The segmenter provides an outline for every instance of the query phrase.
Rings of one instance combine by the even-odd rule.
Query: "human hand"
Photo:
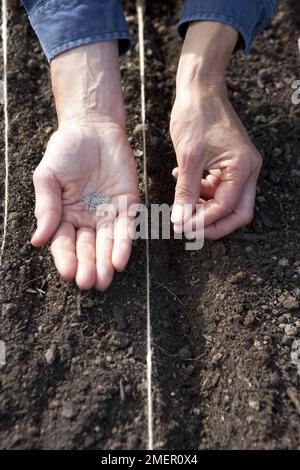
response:
[[[51,241],[51,249],[57,269],[66,280],[75,279],[79,288],[88,289],[94,286],[100,290],[106,289],[112,281],[114,270],[120,271],[124,269],[129,259],[131,248],[131,240],[129,231],[134,215],[129,207],[139,201],[137,178],[134,159],[126,135],[124,102],[122,92],[117,41],[105,41],[75,48],[57,56],[51,63],[51,72],[52,84],[59,124],[58,130],[52,135],[43,158],[34,173],[34,182],[36,197],[36,207],[37,229],[32,239],[32,244],[37,247]],[[110,204],[102,210],[90,212],[81,198],[103,193],[110,198]]]
[[[129,259],[131,248],[131,241],[126,235],[133,217],[119,207],[119,196],[126,197],[129,206],[139,201],[135,162],[124,130],[117,125],[110,123],[73,122],[62,126],[54,133],[49,142],[44,156],[34,173],[34,182],[36,197],[36,207],[37,229],[32,239],[32,245],[39,247],[51,240],[51,249],[57,269],[65,280],[75,279],[79,288],[88,289],[95,285],[98,290],[105,290],[112,281],[114,270],[123,271]],[[80,198],[102,192],[112,198],[110,203],[115,209],[116,220],[111,217],[99,217],[96,212],[88,212]]]
[[[182,221],[188,217],[187,210],[185,216],[181,209],[184,204],[204,204],[204,238],[213,240],[223,237],[241,226],[246,225],[252,220],[255,201],[256,185],[261,166],[261,158],[251,141],[230,103],[225,93],[213,88],[201,89],[191,87],[181,96],[177,96],[172,112],[171,123],[171,134],[178,162],[178,167],[174,169],[173,174],[177,180],[172,218],[175,231],[180,231]],[[198,215],[193,215],[193,226],[195,227]]]
[[[225,81],[225,71],[238,37],[237,31],[228,25],[216,22],[197,21],[189,24],[178,67],[176,89],[176,97],[171,116],[170,131],[179,167],[174,169],[173,174],[177,180],[174,205],[171,218],[176,233],[182,231],[184,222],[188,222],[188,227],[200,227],[201,223],[196,221],[204,215],[204,236],[208,239],[219,239],[251,221],[255,202],[256,185],[261,166],[261,158],[229,101]],[[195,212],[191,218],[190,205],[194,206],[198,203],[204,204],[204,212]]]

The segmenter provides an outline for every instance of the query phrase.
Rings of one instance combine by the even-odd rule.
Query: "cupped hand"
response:
[[[131,248],[131,239],[127,235],[133,217],[126,208],[119,206],[120,197],[127,199],[128,207],[139,202],[138,186],[135,163],[125,132],[120,126],[112,123],[83,122],[73,123],[63,124],[51,137],[44,156],[33,175],[36,198],[36,210],[37,228],[32,239],[32,244],[38,248],[51,240],[51,251],[57,268],[62,277],[69,281],[75,279],[79,288],[88,289],[94,286],[100,290],[105,290],[112,281],[114,270],[121,271],[125,268],[130,256]],[[111,200],[110,204],[115,208],[114,213],[99,216],[99,212],[89,212],[82,200],[83,196],[91,195],[104,192]]]
[[[193,84],[177,96],[171,115],[170,131],[178,163],[178,167],[173,170],[173,175],[177,179],[172,217],[175,232],[182,231],[183,223],[190,218],[189,205],[204,204],[204,235],[206,239],[218,239],[249,223],[252,219],[255,202],[256,186],[261,166],[261,157],[248,136],[246,131],[231,105],[226,92],[211,88],[200,89],[199,84]],[[195,211],[192,222],[195,227],[199,216]],[[198,227],[202,225],[198,222]]]

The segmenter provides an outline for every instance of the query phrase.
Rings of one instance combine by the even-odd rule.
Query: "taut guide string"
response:
[[[3,90],[3,103],[4,125],[4,148],[5,168],[4,191],[4,207],[3,230],[2,241],[0,251],[0,265],[1,267],[6,240],[7,229],[8,213],[8,196],[9,198],[8,187],[9,166],[8,129],[8,107],[7,84],[7,0],[2,0],[2,38],[3,60],[3,79],[1,83]]]
[[[144,174],[145,198],[146,206],[149,207],[148,179],[147,170],[147,158],[146,135],[146,111],[145,88],[145,62],[144,27],[144,0],[137,0],[138,32],[139,30],[139,47],[140,69],[141,95],[141,114],[143,134],[143,154]],[[146,268],[147,284],[146,288],[147,292],[147,298],[146,302],[147,306],[147,405],[148,437],[148,450],[153,450],[153,414],[152,379],[152,346],[151,323],[150,296],[150,267],[149,244],[149,237],[146,237]]]

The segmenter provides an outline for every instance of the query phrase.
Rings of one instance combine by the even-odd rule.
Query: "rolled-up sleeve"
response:
[[[49,61],[59,54],[67,50],[83,45],[99,41],[112,40],[112,39],[119,40],[119,49],[121,54],[127,51],[130,46],[130,37],[121,2],[121,0],[70,0],[66,1],[60,0],[21,0],[27,11],[31,24],[37,35],[45,53]]]
[[[278,1],[276,0],[186,0],[182,16],[178,26],[178,31],[181,37],[184,38],[187,28],[189,22],[198,20],[217,21],[227,24],[239,31],[242,40],[239,43],[239,47],[249,53],[252,43],[255,38],[267,25],[275,15]]]

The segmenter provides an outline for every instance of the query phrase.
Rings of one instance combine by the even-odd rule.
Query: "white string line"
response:
[[[141,91],[141,113],[143,136],[143,156],[144,174],[145,196],[145,200],[147,208],[149,207],[148,179],[147,170],[147,159],[146,136],[146,122],[145,89],[145,56],[144,52],[145,48],[144,43],[144,13],[143,15],[144,4],[144,0],[137,0],[137,12],[138,20],[139,42],[140,71]],[[149,244],[149,238],[146,236],[146,253],[147,299],[146,301],[147,305],[147,391],[148,435],[148,450],[153,450],[153,413],[152,382],[152,349],[151,326],[150,293],[150,267]]]
[[[8,107],[7,84],[7,0],[2,0],[2,37],[3,59],[3,94],[4,116],[4,143],[5,151],[4,149],[5,161],[5,177],[4,210],[3,235],[2,242],[0,252],[0,266],[2,263],[2,258],[5,246],[7,229],[8,211],[8,178],[9,166],[8,143]]]

